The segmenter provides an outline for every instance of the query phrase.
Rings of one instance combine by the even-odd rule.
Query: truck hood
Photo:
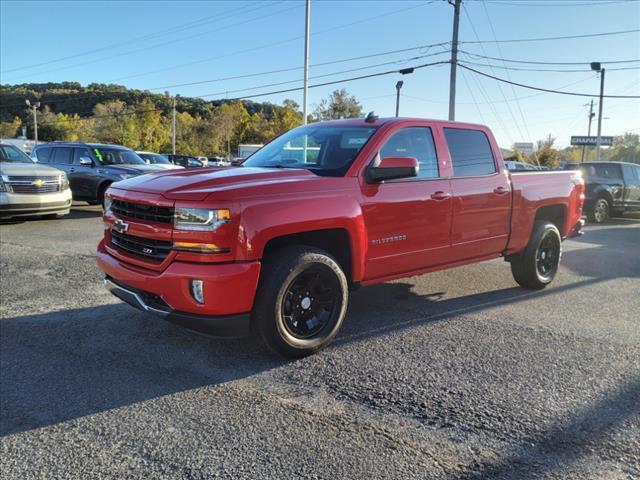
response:
[[[63,172],[57,169],[35,163],[24,163],[4,162],[0,162],[0,175],[17,175],[36,176],[41,175],[45,176],[52,175],[59,175]]]
[[[323,178],[303,169],[285,169],[242,167],[236,168],[212,168],[173,170],[153,175],[144,175],[127,179],[118,183],[116,188],[147,193],[159,194],[168,199],[198,201],[203,200],[211,193],[234,189],[254,187],[268,184],[306,181],[310,182]]]

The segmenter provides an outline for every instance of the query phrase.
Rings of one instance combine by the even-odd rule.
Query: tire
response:
[[[532,235],[525,250],[511,258],[511,271],[516,282],[523,287],[538,290],[543,289],[552,282],[557,273],[562,251],[560,233],[554,224],[544,221],[535,222]]]
[[[253,333],[272,351],[286,357],[298,358],[313,354],[324,348],[334,338],[341,326],[345,316],[348,300],[348,283],[344,273],[335,259],[326,252],[317,248],[301,246],[291,246],[275,252],[264,260],[251,321]]]
[[[593,206],[588,213],[588,218],[591,222],[600,224],[606,221],[610,216],[611,208],[608,200],[604,197],[598,197]]]

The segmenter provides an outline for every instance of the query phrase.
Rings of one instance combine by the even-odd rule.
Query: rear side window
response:
[[[380,152],[381,158],[396,157],[408,157],[417,158],[419,165],[419,169],[418,176],[409,180],[435,178],[439,177],[438,163],[431,129],[426,127],[409,127],[396,131],[386,142]]]
[[[620,165],[616,164],[595,164],[591,165],[586,165],[583,167],[585,175],[590,178],[610,179],[614,179],[619,180],[622,178],[620,169]]]
[[[70,147],[59,147],[54,149],[54,155],[52,163],[59,164],[72,164],[72,157],[73,149]]]
[[[52,149],[49,147],[44,147],[36,150],[34,155],[39,163],[49,163],[51,160],[51,153]]]
[[[445,135],[451,157],[454,177],[463,177],[488,175],[496,172],[495,162],[487,136],[482,132],[477,130],[444,128]]]

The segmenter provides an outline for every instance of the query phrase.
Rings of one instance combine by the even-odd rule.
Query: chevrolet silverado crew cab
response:
[[[192,329],[218,335],[239,336],[254,332],[269,348],[286,356],[306,356],[329,344],[345,318],[349,289],[500,257],[510,262],[514,278],[522,286],[541,290],[557,275],[562,239],[580,233],[584,183],[579,171],[526,172],[510,177],[490,129],[480,125],[404,118],[380,119],[371,114],[365,119],[321,122],[293,129],[257,151],[240,167],[185,170],[130,178],[111,186],[106,195],[105,232],[96,252],[99,265],[106,275],[104,283],[113,294],[132,305]]]
[[[45,166],[38,165],[31,158],[18,148],[12,145],[0,143],[0,219],[40,215],[46,218],[57,218],[69,213],[72,201],[68,180],[64,172]]]

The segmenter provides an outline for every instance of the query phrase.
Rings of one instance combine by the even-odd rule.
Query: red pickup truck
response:
[[[366,119],[334,121],[311,124],[287,132],[252,155],[241,167],[170,171],[139,176],[113,184],[107,193],[104,214],[105,232],[97,253],[99,267],[106,273],[105,284],[112,293],[137,308],[160,315],[187,328],[220,336],[242,336],[254,332],[273,350],[287,356],[304,356],[320,350],[332,340],[344,320],[350,288],[501,257],[510,262],[514,279],[524,287],[541,289],[552,281],[558,269],[562,239],[581,233],[584,185],[579,171],[521,173],[512,177],[506,169],[494,137],[487,127],[464,123],[402,118],[380,119],[370,114]]]

